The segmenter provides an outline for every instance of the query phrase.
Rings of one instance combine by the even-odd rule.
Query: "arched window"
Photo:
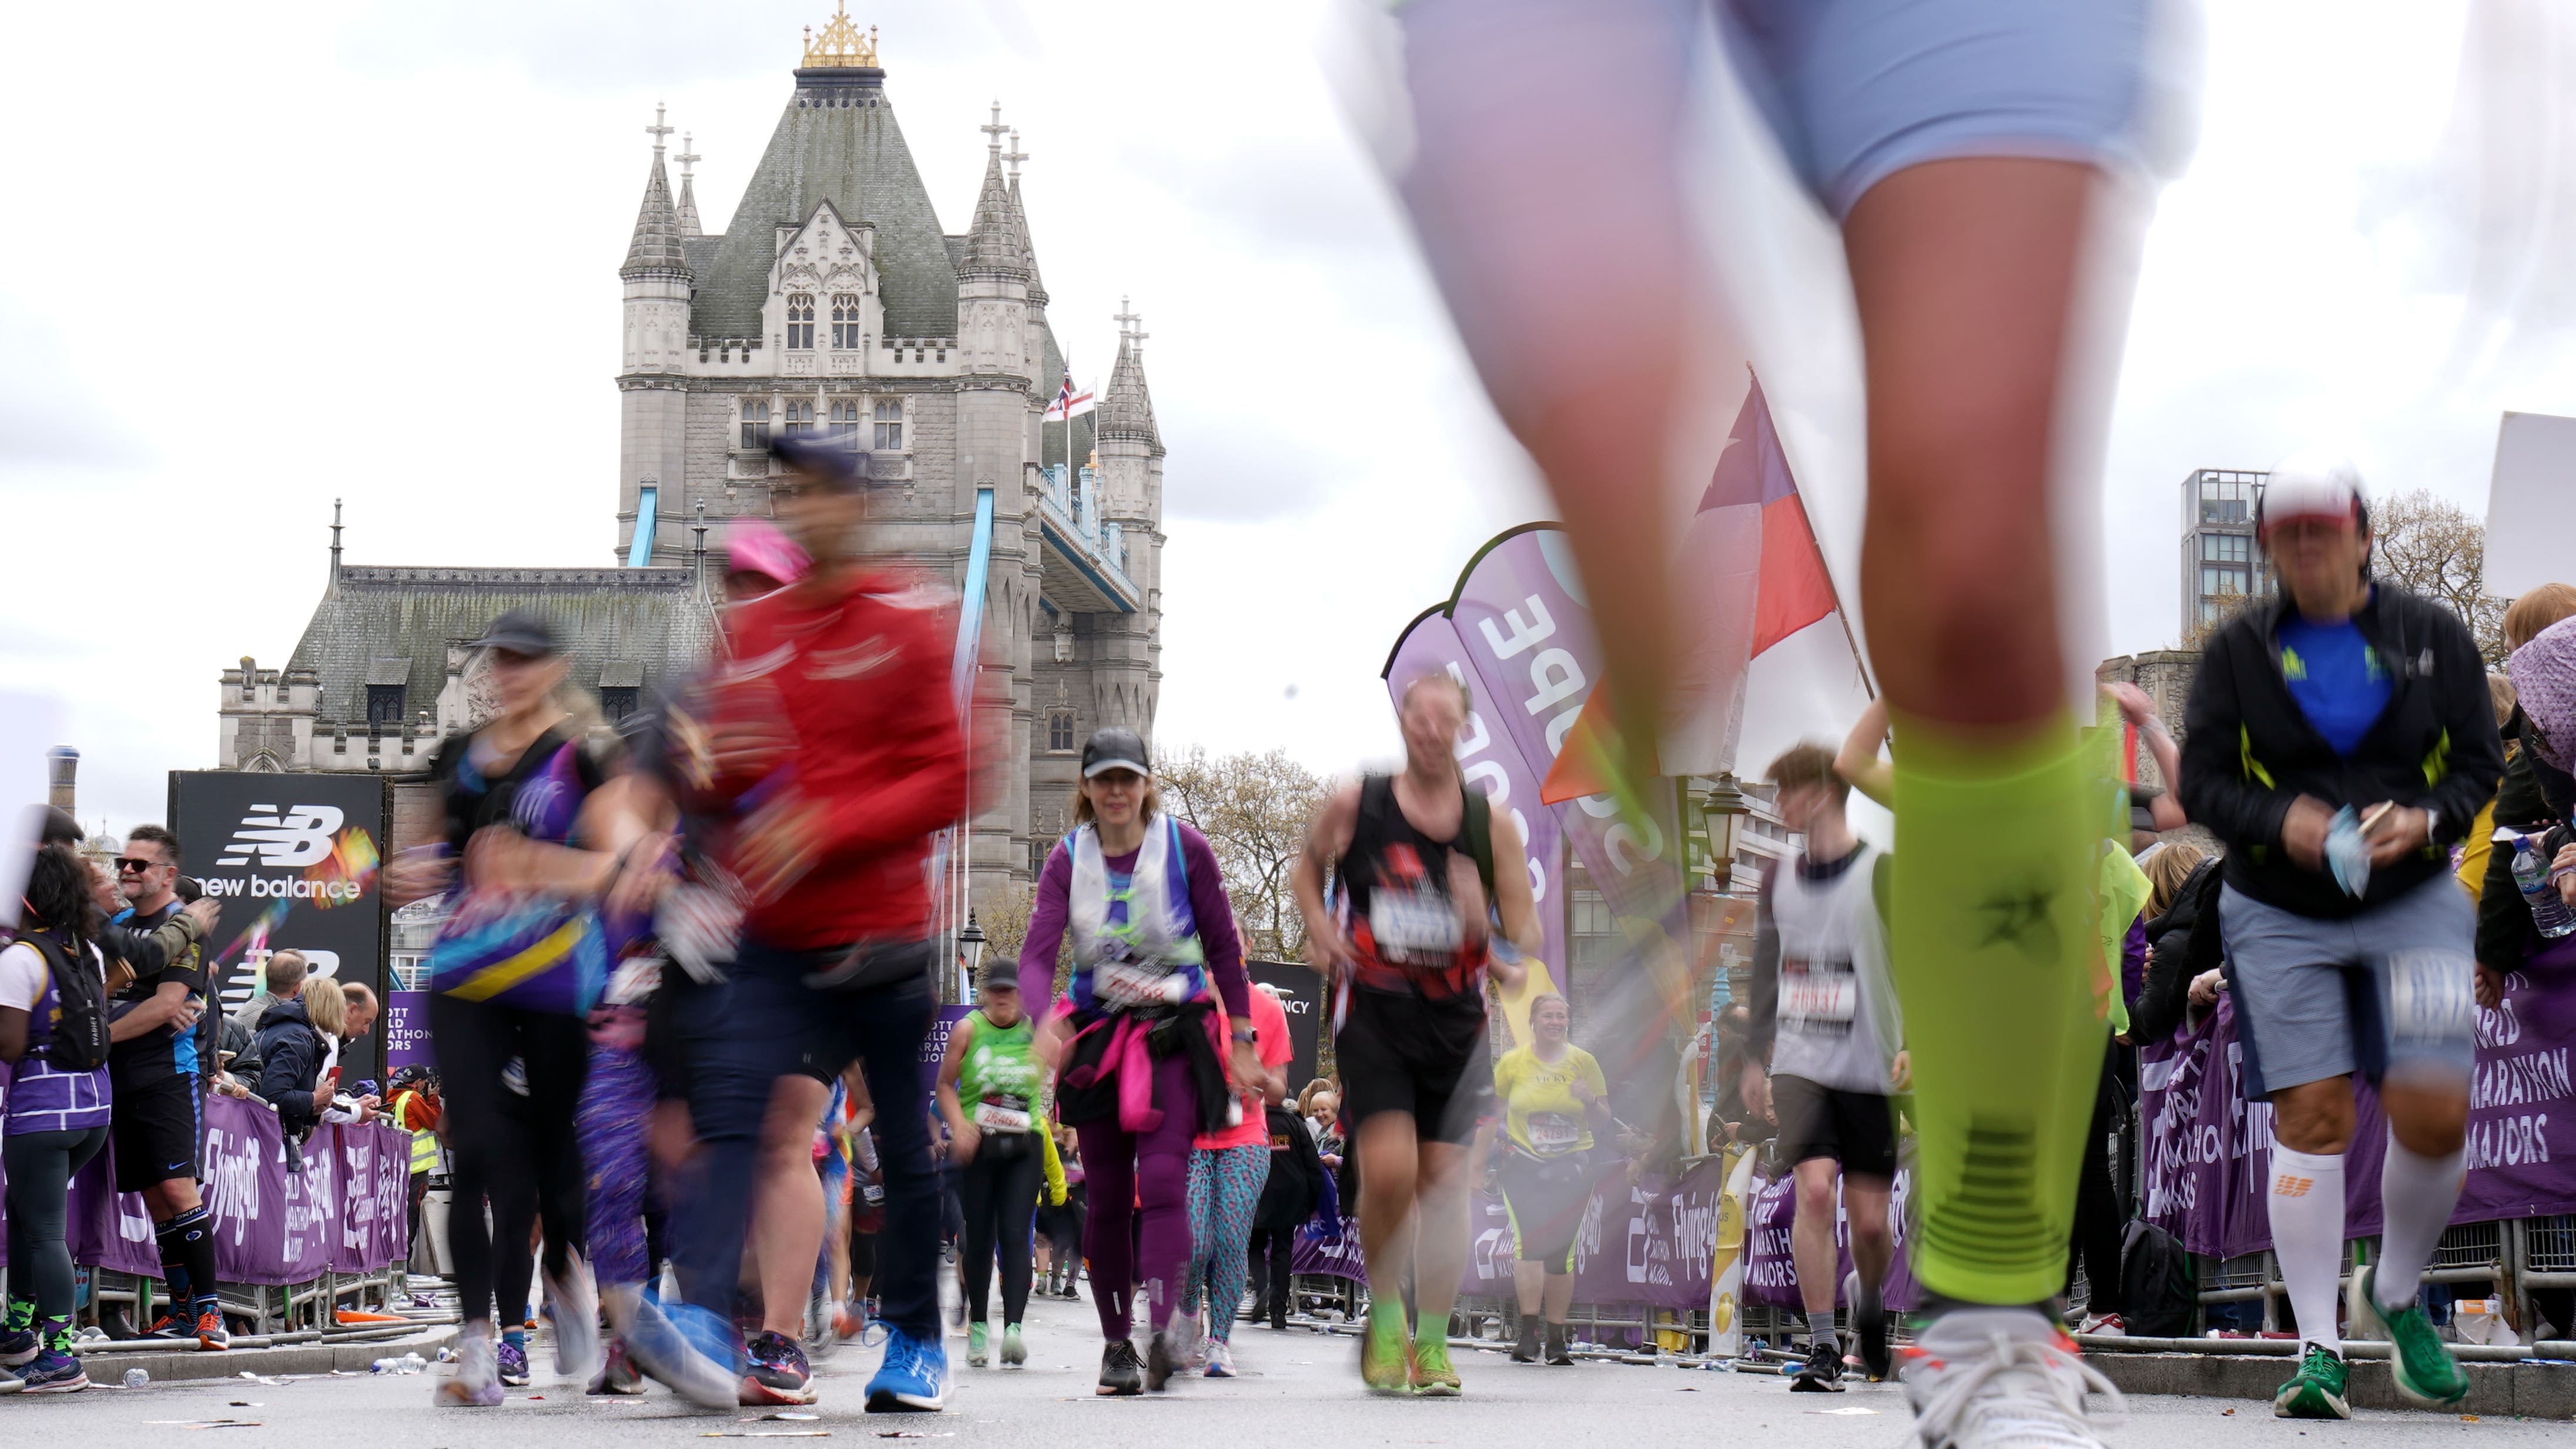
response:
[[[787,300],[786,348],[812,350],[815,340],[815,303],[811,294],[790,294]]]
[[[789,435],[810,432],[815,429],[816,405],[810,401],[790,401],[785,405],[784,432]]]
[[[880,452],[903,452],[903,405],[898,399],[878,400],[874,405],[874,450]]]
[[[862,403],[852,400],[832,402],[829,407],[828,424],[831,432],[842,439],[853,452],[863,449],[866,430],[863,426]]]
[[[741,403],[741,450],[746,451],[766,450],[770,442],[771,405],[766,399],[747,399]]]
[[[833,294],[831,301],[832,347],[837,350],[858,350],[862,345],[860,297],[853,294]]]
[[[1048,721],[1048,750],[1053,751],[1070,751],[1075,748],[1074,733],[1074,716],[1071,710],[1055,710],[1050,713]]]

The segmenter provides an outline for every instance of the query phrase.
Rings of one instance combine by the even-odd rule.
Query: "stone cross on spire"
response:
[[[653,137],[653,148],[658,159],[665,150],[664,138],[676,130],[664,124],[665,106],[657,101],[655,124],[644,129]]]
[[[1002,154],[1001,159],[1010,164],[1010,179],[1016,183],[1019,178],[1020,164],[1029,158],[1020,149],[1020,135],[1014,127],[1009,131],[1011,150]]]
[[[703,157],[693,153],[693,136],[684,134],[683,152],[672,158],[682,166],[684,183],[690,178],[692,165]]]
[[[978,129],[988,136],[988,149],[997,159],[1001,153],[1001,137],[1010,130],[999,121],[1000,105],[996,99],[991,106],[992,121]]]
[[[1113,315],[1113,321],[1118,323],[1122,342],[1128,341],[1134,333],[1134,324],[1141,321],[1141,317],[1133,313],[1129,297],[1122,295],[1122,312]]]

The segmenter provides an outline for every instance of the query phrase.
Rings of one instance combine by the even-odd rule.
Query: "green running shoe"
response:
[[[1001,1362],[1006,1366],[1022,1366],[1026,1363],[1027,1353],[1021,1324],[1008,1322],[1004,1328],[1001,1352]]]
[[[1408,1365],[1411,1349],[1401,1304],[1381,1305],[1372,1303],[1361,1345],[1361,1375],[1368,1389],[1379,1393],[1405,1394],[1410,1391]]]
[[[2392,1345],[2391,1366],[2393,1382],[2401,1395],[2421,1407],[2440,1409],[2454,1406],[2467,1396],[2470,1386],[2468,1377],[2441,1339],[2418,1301],[2394,1310],[2379,1306],[2372,1291],[2375,1265],[2357,1267],[2349,1283],[2347,1309],[2350,1324],[2360,1333],[2386,1338]]]
[[[2318,1345],[2309,1347],[2295,1375],[2279,1387],[2274,1400],[2276,1417],[2299,1419],[2348,1419],[2351,1412],[2345,1397],[2349,1368],[2339,1356]]]
[[[969,1324],[968,1333],[967,1361],[969,1366],[981,1368],[989,1365],[989,1345],[990,1331],[988,1322],[977,1321]]]
[[[1410,1384],[1416,1394],[1428,1397],[1454,1397],[1463,1393],[1463,1385],[1451,1364],[1446,1341],[1436,1336],[1417,1339],[1411,1348]]]

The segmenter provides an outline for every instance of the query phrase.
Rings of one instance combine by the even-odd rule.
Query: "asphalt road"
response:
[[[1087,1304],[1045,1302],[1032,1306],[1027,1369],[957,1370],[958,1388],[944,1415],[871,1416],[860,1412],[861,1390],[877,1354],[852,1346],[823,1365],[813,1421],[762,1420],[753,1409],[721,1414],[695,1412],[657,1387],[644,1399],[594,1399],[546,1375],[493,1410],[433,1410],[428,1376],[308,1378],[277,1385],[231,1380],[0,1399],[0,1444],[100,1448],[238,1443],[402,1449],[677,1449],[715,1435],[816,1435],[853,1443],[914,1436],[953,1440],[953,1449],[1084,1449],[1090,1445],[1305,1446],[1454,1444],[1539,1449],[1743,1446],[1751,1434],[1810,1449],[1905,1449],[1910,1424],[1901,1387],[1862,1384],[1839,1396],[1790,1396],[1780,1378],[1594,1362],[1561,1369],[1512,1364],[1500,1352],[1458,1355],[1467,1395],[1448,1401],[1378,1400],[1359,1389],[1352,1338],[1241,1325],[1236,1332],[1240,1379],[1176,1379],[1168,1394],[1128,1400],[1096,1399],[1097,1325]],[[2291,1425],[2244,1401],[2141,1396],[2104,1432],[2111,1449],[2295,1449],[2361,1446],[2565,1443],[2565,1423],[2368,1412],[2344,1426]],[[962,1340],[951,1339],[953,1361],[962,1364]]]

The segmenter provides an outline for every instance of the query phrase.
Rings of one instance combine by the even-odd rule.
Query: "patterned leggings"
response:
[[[638,1052],[594,1042],[575,1122],[585,1173],[587,1236],[599,1285],[643,1285],[650,1275],[644,1213],[648,1179],[647,1118],[655,1099],[655,1077]]]
[[[1187,1191],[1194,1251],[1187,1276],[1182,1310],[1194,1313],[1203,1280],[1211,1309],[1209,1335],[1219,1342],[1229,1341],[1248,1277],[1247,1255],[1252,1220],[1268,1175],[1270,1152],[1267,1142],[1222,1149],[1192,1151]]]

